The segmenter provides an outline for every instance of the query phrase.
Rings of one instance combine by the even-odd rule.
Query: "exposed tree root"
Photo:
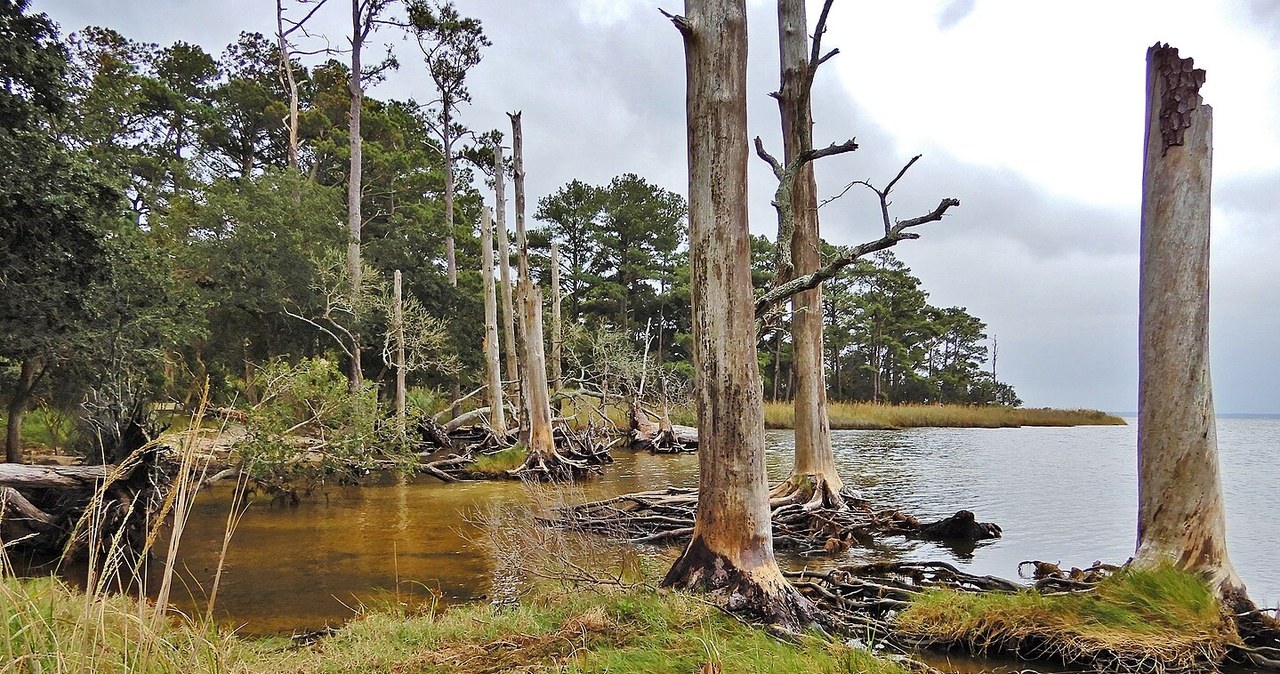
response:
[[[954,529],[942,525],[961,514],[933,523],[922,523],[916,518],[895,509],[876,509],[853,493],[847,491],[838,495],[845,508],[837,509],[823,507],[822,490],[818,489],[806,497],[800,489],[772,501],[773,536],[775,548],[800,550],[804,554],[843,552],[853,545],[870,546],[876,536],[895,535],[943,541]],[[557,509],[548,524],[593,532],[637,543],[677,543],[687,541],[692,534],[697,495],[696,489],[674,488],[663,490],[628,494],[610,499]],[[988,525],[965,532],[979,534],[978,538],[999,537],[999,526]]]
[[[1150,637],[1111,635],[1103,639],[1051,628],[1036,628],[1014,620],[993,618],[980,633],[944,633],[906,628],[894,618],[925,590],[940,588],[976,593],[1011,593],[1033,590],[1049,595],[1092,592],[1099,582],[1122,567],[1095,562],[1090,568],[1063,570],[1051,563],[1029,560],[1019,565],[1020,575],[1028,574],[1034,582],[1028,586],[999,577],[968,574],[945,562],[893,562],[843,566],[824,571],[783,572],[802,593],[831,617],[832,626],[843,632],[858,635],[872,628],[903,648],[960,648],[979,654],[1003,652],[1024,658],[1086,664],[1096,671],[1156,673],[1169,672],[1216,671],[1219,664],[1227,660],[1273,669],[1280,665],[1280,635],[1270,609],[1259,610],[1241,594],[1223,599],[1239,640],[1234,644],[1230,624],[1220,633],[1189,634],[1176,639],[1154,633]]]
[[[847,489],[835,489],[825,476],[818,474],[808,474],[804,475],[793,475],[773,488],[770,494],[771,508],[789,504],[802,504],[805,511],[828,510],[846,510],[851,502],[859,501],[860,497],[857,493]]]
[[[605,441],[602,429],[592,427],[580,432],[564,426],[557,426],[552,433],[556,448],[550,456],[540,456],[532,452],[521,466],[506,472],[506,477],[544,481],[564,481],[602,472],[602,466],[613,462],[611,450],[620,438]],[[445,482],[455,482],[480,479],[492,479],[494,475],[476,473],[473,466],[479,457],[505,451],[514,446],[515,434],[499,436],[486,426],[473,426],[455,430],[449,435],[455,445],[466,443],[463,453],[452,453],[421,465],[419,471]]]
[[[690,546],[670,570],[662,582],[663,587],[698,591],[711,595],[713,603],[733,613],[744,613],[767,624],[794,632],[817,622],[821,616],[812,603],[776,574],[778,570],[770,563],[771,572],[762,570],[761,578],[747,569],[741,568],[726,557],[709,549],[700,536]]]

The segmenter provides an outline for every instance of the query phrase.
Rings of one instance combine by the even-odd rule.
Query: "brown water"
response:
[[[963,507],[1003,526],[1004,538],[963,550],[887,538],[874,550],[852,550],[844,560],[876,558],[944,559],[978,572],[1014,577],[1019,560],[1038,559],[1086,566],[1096,559],[1121,562],[1132,552],[1136,523],[1135,428],[1123,427],[992,429],[917,429],[902,431],[840,431],[833,434],[839,466],[873,502],[899,506],[927,518],[946,516]],[[247,633],[283,633],[343,622],[356,605],[398,596],[403,601],[424,601],[435,595],[449,603],[486,597],[500,573],[475,540],[480,528],[466,517],[492,502],[531,498],[531,493],[513,481],[446,484],[424,479],[360,487],[332,487],[294,506],[254,503],[242,520],[232,542],[217,602],[218,617]],[[1233,560],[1260,605],[1272,605],[1280,595],[1280,571],[1269,563],[1280,510],[1272,482],[1280,467],[1280,419],[1221,419],[1219,429]],[[202,607],[220,551],[231,489],[219,486],[200,495],[184,537],[180,565],[187,589],[174,592],[189,608]],[[592,498],[696,482],[697,456],[621,452],[603,477],[582,484],[583,497]],[[770,432],[769,467],[774,478],[787,474],[792,438],[789,432]],[[786,566],[829,564],[833,561],[785,557]]]

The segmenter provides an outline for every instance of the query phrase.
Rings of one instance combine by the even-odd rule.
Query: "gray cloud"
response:
[[[925,282],[935,304],[964,306],[987,322],[1000,343],[999,369],[1029,404],[1135,409],[1138,200],[1124,206],[1097,206],[1084,199],[1053,193],[1010,170],[972,164],[932,148],[905,147],[887,130],[869,122],[854,91],[844,90],[832,71],[820,74],[815,96],[815,141],[820,144],[857,137],[861,150],[819,164],[820,192],[830,196],[857,178],[885,184],[914,153],[925,155],[894,193],[895,215],[906,218],[929,211],[946,195],[963,202],[945,221],[922,228],[923,239],[904,243],[897,252]],[[462,111],[462,121],[476,129],[510,129],[504,111],[523,110],[530,211],[539,199],[575,177],[598,185],[623,172],[634,172],[680,193],[687,184],[684,127],[684,66],[680,39],[669,23],[648,5],[604,17],[583,13],[577,3],[556,1],[461,0],[462,12],[481,18],[494,44],[469,80],[475,104]],[[1273,411],[1280,409],[1280,369],[1272,352],[1280,325],[1275,258],[1280,242],[1274,214],[1280,212],[1280,174],[1231,179],[1216,186],[1214,301],[1214,367],[1220,410]],[[216,54],[243,29],[270,32],[273,19],[268,3],[245,1],[223,3],[37,0],[37,7],[73,29],[87,23],[107,24],[134,38],[164,43],[179,39],[197,41]],[[774,153],[780,152],[776,104],[766,94],[778,86],[775,16],[770,2],[755,2],[750,7],[749,125]],[[824,235],[835,243],[850,244],[876,237],[880,216],[872,195],[856,190],[822,210]],[[430,90],[414,46],[386,32],[380,39],[394,42],[403,66],[371,95],[430,100]],[[771,234],[777,228],[769,202],[776,183],[763,162],[751,159],[752,231]],[[964,20],[972,6],[967,0],[945,3],[938,18],[943,27]],[[1256,23],[1280,27],[1276,4],[1260,0],[1248,6]],[[346,25],[335,10],[317,28],[340,44]],[[826,38],[834,48],[851,33],[833,30]]]

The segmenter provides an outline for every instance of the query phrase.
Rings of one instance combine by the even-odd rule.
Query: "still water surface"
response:
[[[833,440],[840,472],[876,504],[897,505],[928,520],[966,509],[1003,527],[1004,537],[965,551],[887,538],[877,550],[852,550],[842,561],[879,558],[943,559],[978,573],[1014,577],[1020,560],[1037,559],[1084,567],[1096,560],[1123,562],[1133,552],[1136,524],[1136,427],[1130,426],[997,429],[915,429],[899,431],[836,431]],[[217,602],[221,619],[247,633],[281,633],[339,623],[352,615],[352,606],[387,596],[399,585],[401,598],[439,593],[447,601],[468,601],[488,594],[494,573],[489,557],[472,541],[480,531],[467,517],[489,502],[530,497],[519,484],[507,482],[445,484],[425,480],[354,488],[331,487],[296,506],[253,505],[242,520],[232,541]],[[1274,481],[1280,469],[1280,418],[1220,419],[1218,428],[1232,558],[1258,604],[1272,607],[1280,597],[1280,574],[1272,555],[1280,512]],[[230,488],[218,487],[201,494],[184,536],[180,563],[187,585],[188,607],[203,606],[203,589],[210,586],[228,513]],[[696,485],[697,456],[620,452],[604,476],[585,485],[585,497],[593,498],[672,485]],[[768,433],[770,474],[775,480],[788,472],[793,438],[789,431]],[[814,559],[783,558],[787,566],[815,565]]]

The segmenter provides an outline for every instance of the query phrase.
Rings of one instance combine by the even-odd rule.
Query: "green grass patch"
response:
[[[331,673],[412,671],[417,672],[463,672],[535,671],[685,674],[701,671],[711,662],[724,672],[863,672],[869,674],[903,674],[901,667],[868,654],[814,637],[803,637],[796,643],[780,641],[755,628],[743,625],[694,597],[639,588],[611,592],[598,591],[534,594],[515,608],[497,609],[483,604],[452,608],[440,615],[401,616],[374,612],[353,622],[338,635],[307,651],[278,652],[277,670]]]
[[[144,602],[121,596],[89,598],[54,578],[20,579],[5,577],[0,580],[0,663],[0,671],[51,674],[95,672],[129,674],[187,674],[228,671],[228,664],[248,653],[235,638],[198,627],[195,623],[159,616]]]
[[[522,465],[526,458],[528,449],[521,442],[517,444],[492,454],[482,455],[477,458],[470,468],[471,473],[482,476],[495,477],[505,477],[508,471],[518,468]]]
[[[639,587],[608,590],[538,590],[524,596],[518,606],[499,608],[486,604],[459,605],[440,612],[430,605],[412,610],[399,605],[365,611],[333,636],[301,649],[279,638],[234,637],[181,617],[157,617],[147,603],[123,596],[91,600],[55,579],[20,579],[0,578],[0,659],[3,671],[55,673],[103,672],[137,674],[269,673],[302,672],[325,674],[384,672],[468,673],[522,671],[645,673],[741,672],[907,674],[897,664],[816,636],[802,636],[794,642],[782,641],[729,617],[694,596]]]
[[[1169,567],[1153,569],[1128,569],[1101,581],[1093,592],[1049,595],[1028,591],[1015,594],[975,594],[936,589],[925,594],[898,617],[897,626],[904,635],[927,642],[964,645],[980,652],[988,650],[1030,651],[1063,657],[1067,661],[1116,658],[1135,661],[1160,662],[1162,667],[1179,668],[1218,661],[1235,636],[1214,594],[1200,577]]]
[[[999,428],[1008,427],[1041,426],[1124,425],[1123,419],[1095,410],[1065,410],[1045,408],[1017,408],[997,406],[933,405],[881,405],[869,403],[830,403],[828,413],[832,429],[846,430],[883,430],[922,427]],[[793,403],[778,402],[765,404],[766,428],[789,429],[794,427]]]

